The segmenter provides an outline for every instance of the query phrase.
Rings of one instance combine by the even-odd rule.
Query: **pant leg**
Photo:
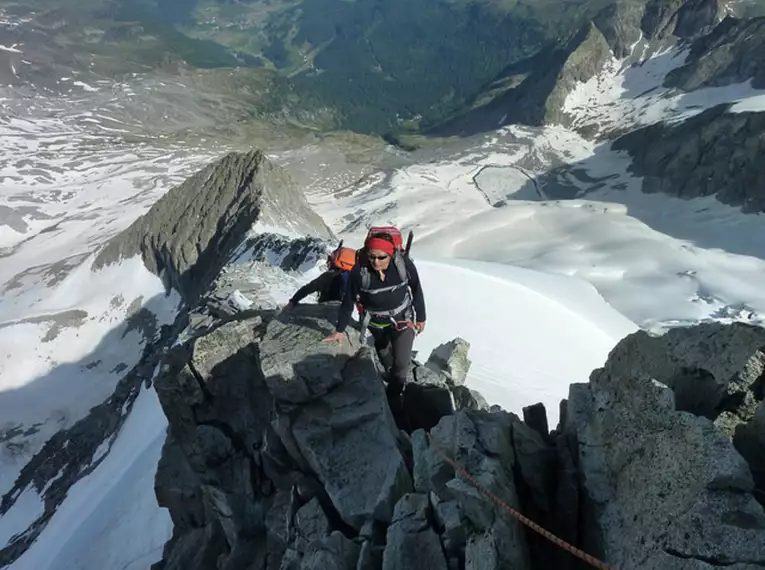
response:
[[[397,393],[401,393],[405,384],[411,364],[411,357],[415,333],[414,329],[408,327],[402,330],[398,331],[391,327],[390,331],[392,343],[393,363],[390,378],[390,388]]]
[[[369,327],[369,329],[373,337],[375,350],[377,351],[378,357],[385,371],[388,372],[394,366],[394,359],[390,334],[389,331],[392,327],[383,328]]]

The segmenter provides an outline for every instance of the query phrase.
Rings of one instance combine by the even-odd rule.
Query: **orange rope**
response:
[[[558,546],[588,563],[594,567],[603,570],[614,570],[610,566],[598,559],[578,549],[564,541],[527,518],[504,502],[482,486],[458,463],[446,455],[435,443],[430,433],[426,432],[428,439],[433,447],[439,455],[467,480],[471,482],[479,491],[522,523],[529,527]]]

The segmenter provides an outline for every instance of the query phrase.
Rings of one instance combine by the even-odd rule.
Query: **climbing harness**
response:
[[[613,568],[602,561],[569,544],[524,516],[479,484],[467,471],[464,467],[444,453],[434,441],[430,433],[426,432],[427,437],[431,445],[437,453],[463,477],[475,486],[477,490],[522,523],[549,540],[561,548],[567,551],[596,568],[600,570],[614,570]]]

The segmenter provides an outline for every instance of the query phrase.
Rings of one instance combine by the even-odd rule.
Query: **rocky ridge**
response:
[[[761,166],[761,157],[765,151],[765,113],[746,112],[740,113],[728,112],[729,104],[714,107],[679,124],[658,123],[632,132],[616,140],[611,148],[629,152],[633,160],[629,170],[642,178],[642,191],[647,192],[661,192],[687,199],[714,195],[720,202],[733,206],[738,206],[746,213],[757,213],[765,211],[765,174]]]
[[[104,247],[94,262],[94,269],[140,253],[148,269],[166,279],[168,286],[174,288],[189,305],[193,305],[225,266],[234,250],[243,242],[256,222],[266,227],[283,227],[302,235],[331,239],[332,234],[323,221],[308,205],[303,194],[285,170],[271,163],[260,150],[245,153],[230,153],[210,164],[170,191],[154,204],[147,214],[141,217]]]
[[[352,332],[339,346],[319,342],[331,329],[337,305],[302,305],[290,313],[245,311],[169,350],[154,385],[170,424],[156,480],[157,498],[174,519],[174,534],[155,570],[194,569],[420,569],[575,568],[579,564],[569,553],[551,546],[484,497],[445,460],[443,454],[459,463],[485,488],[565,540],[619,568],[706,569],[717,564],[748,570],[765,566],[765,511],[755,498],[763,469],[762,440],[756,428],[762,418],[765,365],[765,330],[745,325],[699,325],[655,338],[639,331],[616,346],[604,367],[593,372],[589,383],[575,383],[561,406],[561,425],[549,432],[541,405],[526,408],[523,419],[487,403],[463,384],[470,365],[467,342],[459,339],[436,349],[425,364],[415,361],[404,394],[404,416],[392,417],[373,351]]]
[[[752,87],[759,89],[765,88],[765,17],[745,20],[727,17],[709,35],[699,38],[691,45],[689,53],[684,65],[668,73],[663,85],[689,91],[704,87],[715,87],[744,82],[751,80]]]
[[[563,109],[566,98],[578,83],[586,82],[599,74],[613,57],[638,59],[637,52],[646,55],[682,42],[690,42],[714,30],[722,12],[718,0],[621,0],[607,5],[585,26],[560,45],[509,68],[491,86],[498,93],[485,103],[456,118],[435,130],[436,134],[466,134],[499,126],[520,123],[534,126],[554,124],[570,127],[573,120]],[[512,87],[496,88],[505,81]]]

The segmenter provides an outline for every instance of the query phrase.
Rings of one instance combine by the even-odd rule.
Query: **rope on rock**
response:
[[[475,486],[477,490],[522,523],[565,550],[596,568],[603,570],[615,570],[602,561],[571,545],[527,518],[500,499],[481,485],[469,474],[465,468],[447,455],[440,448],[434,441],[430,433],[426,431],[426,434],[431,445],[440,456],[467,480]]]

